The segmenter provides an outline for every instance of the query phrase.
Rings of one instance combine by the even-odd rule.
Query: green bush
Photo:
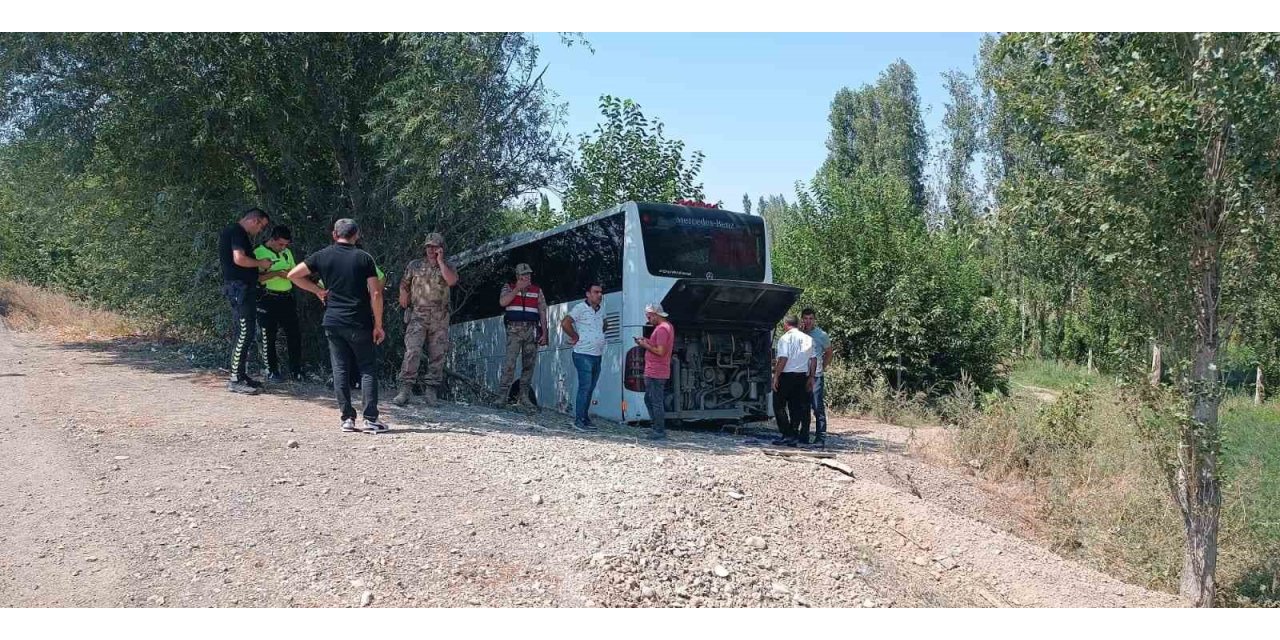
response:
[[[776,280],[805,289],[800,304],[816,309],[820,323],[831,336],[838,359],[865,377],[855,388],[875,384],[881,379],[903,394],[923,392],[932,397],[943,394],[966,373],[983,391],[995,388],[999,382],[1001,305],[989,296],[989,288],[966,240],[949,232],[929,232],[903,181],[892,176],[860,173],[849,178],[818,177],[807,191],[800,192],[798,204],[768,210],[768,220],[775,234],[773,259]]]

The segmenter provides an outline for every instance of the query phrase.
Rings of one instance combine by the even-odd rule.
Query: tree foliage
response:
[[[823,170],[839,177],[850,177],[860,172],[893,175],[903,180],[909,189],[912,205],[922,212],[926,202],[924,176],[927,148],[927,138],[914,71],[904,60],[898,60],[884,70],[874,85],[865,85],[856,90],[845,88],[838,91],[832,102],[829,119],[831,130],[827,143],[828,155]]]
[[[329,243],[328,227],[335,218],[355,217],[365,228],[365,245],[392,274],[420,250],[415,243],[429,231],[442,230],[457,250],[503,230],[503,202],[554,182],[565,157],[564,141],[554,134],[562,115],[541,82],[537,48],[522,34],[172,34],[11,34],[0,36],[0,167],[7,179],[0,186],[0,244],[23,248],[0,256],[3,272],[36,282],[55,284],[102,302],[207,330],[226,326],[226,307],[217,300],[216,232],[250,204],[266,208],[275,222],[291,225],[300,251],[313,251]],[[320,306],[311,302],[304,313],[317,314]]]
[[[979,142],[980,113],[972,79],[959,71],[954,70],[943,74],[944,84],[949,96],[942,122],[946,138],[944,157],[945,179],[944,199],[949,221],[959,227],[966,227],[977,214],[978,205],[975,182],[970,167],[978,152]]]
[[[1173,355],[1172,379],[1186,401],[1184,418],[1168,422],[1177,428],[1167,458],[1173,495],[1182,510],[1188,534],[1187,564],[1182,579],[1183,593],[1202,605],[1213,602],[1219,492],[1217,411],[1222,392],[1219,368],[1225,338],[1257,296],[1257,279],[1269,270],[1263,255],[1280,233],[1274,211],[1280,127],[1273,115],[1280,106],[1280,86],[1276,77],[1280,39],[1272,34],[1018,34],[1006,36],[995,46],[994,88],[1003,107],[1018,125],[1010,134],[1015,143],[1033,151],[1010,169],[1001,187],[1005,213],[1029,264],[1070,293],[1085,287],[1091,301],[1115,309],[1126,321],[1106,328],[1129,333],[1125,343],[1131,363],[1142,357],[1136,346],[1149,337]]]
[[[966,374],[987,391],[1000,384],[996,366],[1000,357],[997,304],[989,298],[979,264],[968,255],[967,245],[951,234],[930,234],[912,201],[909,185],[896,176],[862,172],[847,178],[819,177],[797,194],[798,204],[765,208],[766,219],[773,221],[775,238],[774,264],[776,280],[805,288],[801,303],[818,310],[843,363],[872,376],[881,375],[903,391],[923,391],[934,395],[950,392],[950,384]]]
[[[564,198],[564,207],[570,218],[588,216],[627,200],[669,202],[681,198],[704,199],[703,186],[697,179],[703,160],[703,153],[694,150],[686,160],[684,141],[666,138],[662,122],[645,118],[640,106],[631,100],[605,95],[600,98],[600,108],[603,119],[592,135],[584,135],[579,139],[578,154],[569,167],[568,188]]]

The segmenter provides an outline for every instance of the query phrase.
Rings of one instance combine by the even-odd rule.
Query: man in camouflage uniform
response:
[[[457,272],[444,260],[444,237],[438,233],[430,233],[425,242],[423,258],[413,260],[407,265],[399,290],[399,304],[404,309],[405,331],[405,353],[399,377],[400,389],[392,403],[403,406],[409,401],[420,364],[422,348],[426,343],[428,359],[423,393],[427,404],[433,406],[438,404],[436,389],[443,383],[445,359],[448,350],[449,304],[450,288],[458,283]]]
[[[536,364],[538,347],[548,345],[547,316],[547,305],[541,289],[532,282],[532,268],[527,264],[521,263],[516,266],[514,282],[504,284],[499,297],[499,305],[504,308],[504,323],[506,331],[506,345],[505,360],[498,387],[499,406],[504,405],[513,380],[516,361],[520,359],[521,369],[518,403],[522,408],[536,409],[529,397],[529,391]]]

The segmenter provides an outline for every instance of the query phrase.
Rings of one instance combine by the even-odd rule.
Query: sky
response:
[[[981,34],[937,33],[913,34],[827,34],[783,33],[706,34],[586,33],[594,53],[581,46],[564,47],[557,34],[536,34],[542,61],[548,67],[543,81],[568,108],[566,131],[574,136],[592,132],[600,119],[598,101],[602,93],[635,100],[647,118],[663,121],[666,137],[684,140],[687,152],[700,149],[705,155],[701,177],[708,202],[723,201],[727,209],[740,210],[743,193],[749,193],[754,204],[761,195],[780,194],[793,200],[795,180],[808,182],[825,159],[830,101],[839,89],[874,83],[880,73],[895,60],[902,57],[915,71],[926,125],[931,135],[939,129],[946,99],[941,73],[955,68],[972,74]]]

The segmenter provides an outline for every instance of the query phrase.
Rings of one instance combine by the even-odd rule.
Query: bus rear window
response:
[[[656,276],[723,279],[760,282],[765,278],[765,236],[762,218],[724,211],[687,209],[683,207],[664,206],[659,208],[642,208],[640,212],[642,239],[649,272]]]

